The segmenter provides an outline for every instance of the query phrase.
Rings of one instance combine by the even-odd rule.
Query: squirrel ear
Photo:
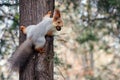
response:
[[[48,11],[46,15],[44,17],[46,16],[49,17],[53,14],[52,13],[51,11]]]
[[[48,11],[47,14],[52,14],[52,12],[50,11]]]
[[[54,10],[53,19],[55,19],[55,20],[61,17],[60,11],[57,9]]]

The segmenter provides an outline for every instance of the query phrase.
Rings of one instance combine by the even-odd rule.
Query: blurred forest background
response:
[[[55,3],[56,8],[60,9],[64,22],[64,26],[62,31],[58,33],[53,37],[55,38],[54,45],[54,53],[55,51],[54,61],[55,65],[54,66],[54,80],[120,80],[120,49],[120,18],[120,0],[56,0]],[[0,0],[0,80],[17,80],[18,78],[18,74],[16,73],[9,73],[8,68],[7,60],[14,51],[19,44],[19,0]]]

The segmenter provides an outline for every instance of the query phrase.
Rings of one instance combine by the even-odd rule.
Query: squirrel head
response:
[[[60,11],[57,9],[54,10],[53,19],[53,26],[56,27],[56,30],[59,31],[61,30],[61,27],[63,27],[63,20],[62,22]]]
[[[60,31],[61,29],[62,26],[63,28],[63,23],[60,12],[58,9],[55,9],[53,14],[52,21],[53,26],[55,27],[57,31]],[[45,15],[43,19],[50,18],[52,14],[51,10],[50,12],[49,10],[46,15]]]

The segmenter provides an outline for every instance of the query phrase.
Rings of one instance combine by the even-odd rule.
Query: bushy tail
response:
[[[24,41],[13,54],[8,60],[8,61],[10,64],[10,69],[13,71],[18,71],[20,67],[23,67],[26,63],[31,55],[32,55],[33,51],[32,45],[33,47],[32,41],[29,39],[28,39]]]

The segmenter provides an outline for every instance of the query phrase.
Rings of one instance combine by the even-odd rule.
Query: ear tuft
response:
[[[43,17],[50,17],[52,14],[51,10],[50,12],[49,10],[46,15]]]
[[[53,19],[55,20],[62,17],[61,16],[61,15],[59,10],[57,9],[55,9],[54,12]]]
[[[52,13],[53,12],[49,11],[48,10],[47,15],[51,15]]]

